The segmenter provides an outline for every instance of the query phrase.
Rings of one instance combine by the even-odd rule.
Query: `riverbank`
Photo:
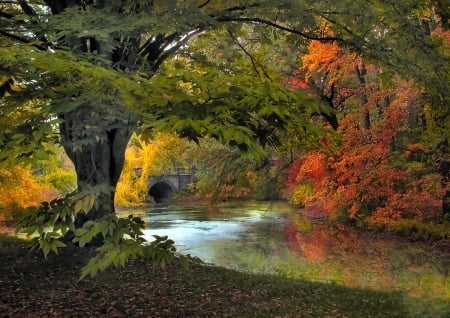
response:
[[[402,304],[401,295],[395,292],[376,292],[364,289],[342,287],[335,284],[327,284],[301,280],[292,280],[279,277],[247,274],[215,267],[194,264],[185,269],[176,262],[165,268],[153,268],[137,260],[129,262],[125,268],[112,269],[78,282],[81,268],[92,254],[89,250],[73,247],[62,249],[61,255],[52,255],[45,261],[39,251],[29,253],[26,242],[0,234],[0,296],[0,311],[3,317],[201,317],[414,317]]]

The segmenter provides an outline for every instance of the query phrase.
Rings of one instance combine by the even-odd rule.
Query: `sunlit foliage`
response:
[[[51,200],[59,194],[55,188],[44,182],[32,174],[32,170],[29,168],[18,166],[12,166],[4,164],[0,164],[0,213],[7,219],[15,218],[26,207],[39,205],[41,202]]]
[[[142,204],[150,200],[148,193],[148,183],[151,176],[159,176],[165,174],[175,173],[178,168],[190,169],[192,165],[192,156],[195,145],[186,140],[179,137],[175,134],[157,133],[151,140],[144,140],[136,136],[132,139],[126,153],[126,163],[116,190],[116,204],[120,206],[129,206]]]

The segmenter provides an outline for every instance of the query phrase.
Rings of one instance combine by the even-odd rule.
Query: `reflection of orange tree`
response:
[[[224,216],[224,212],[222,208],[217,204],[208,204],[205,208],[205,212],[208,218],[212,219],[216,219],[221,218]]]
[[[294,224],[288,223],[286,226],[285,231],[290,248],[298,255],[303,257],[308,263],[316,263],[323,262],[326,258],[329,238],[327,233],[318,228],[313,228],[310,233],[303,233],[297,230]]]
[[[394,286],[396,282],[394,276],[391,272],[391,262],[389,253],[392,248],[392,242],[388,241],[374,241],[369,237],[362,236],[361,233],[347,226],[339,225],[335,227],[318,225],[314,227],[310,233],[300,232],[293,223],[287,222],[285,228],[285,232],[290,249],[299,257],[299,264],[302,260],[311,266],[321,267],[320,274],[323,279],[333,278],[333,269],[338,268],[342,269],[342,277],[346,285],[356,287],[360,286],[377,288],[377,289]],[[330,265],[331,272],[327,271]]]
[[[391,258],[389,254],[393,246],[398,243],[387,240],[381,240],[375,239],[369,234],[348,226],[337,224],[334,229],[330,232],[330,249],[336,253],[335,257],[345,260],[345,283],[349,286],[357,287],[361,286],[374,288],[378,289],[389,288],[395,285],[395,280],[391,270]]]

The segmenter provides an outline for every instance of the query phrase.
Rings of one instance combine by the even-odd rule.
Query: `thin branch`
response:
[[[259,64],[251,54],[251,53],[246,50],[246,49],[239,41],[234,35],[230,29],[227,30],[233,40],[242,50],[250,59],[252,64],[253,68],[258,75],[259,77],[258,64]],[[270,80],[272,80],[268,73],[265,70],[261,65],[259,65],[262,71],[266,77]]]
[[[259,3],[256,3],[248,5],[243,5],[231,7],[224,10],[224,11],[228,12],[241,11],[251,8],[259,7],[260,5]]]
[[[361,38],[361,37],[356,34],[348,28],[340,23],[330,18],[325,16],[321,16],[323,19],[331,23],[340,27],[349,34],[356,38],[362,39]],[[336,41],[343,42],[343,40],[338,38]],[[364,38],[362,38],[364,43],[366,43],[366,41],[364,41]]]
[[[210,0],[206,0],[204,3],[198,6],[198,9],[201,9],[210,3]]]
[[[299,35],[307,39],[312,40],[331,41],[329,42],[336,41],[341,41],[341,39],[337,37],[320,37],[311,35],[292,28],[287,27],[268,20],[263,19],[259,18],[237,17],[218,17],[217,20],[219,22],[236,22],[257,23],[262,24],[273,27],[280,30]]]

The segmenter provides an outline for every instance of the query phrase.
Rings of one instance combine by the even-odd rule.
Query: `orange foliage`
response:
[[[324,154],[319,152],[313,152],[306,154],[303,158],[303,162],[300,169],[296,181],[303,181],[308,180],[316,187],[320,186],[325,176],[329,175],[329,169],[327,168],[326,159]]]
[[[417,107],[418,93],[410,83],[398,81],[395,88],[378,93],[371,96],[373,105],[380,103],[386,96],[390,96],[390,103],[383,109],[382,116],[367,129],[362,129],[359,118],[349,115],[343,118],[339,128],[344,137],[344,144],[333,156],[328,157],[323,153],[316,151],[305,154],[289,170],[287,186],[292,189],[304,182],[309,182],[314,185],[315,192],[312,200],[322,208],[328,214],[346,215],[349,219],[365,219],[372,223],[379,224],[384,224],[404,218],[432,219],[439,214],[440,204],[439,176],[432,174],[417,176],[413,169],[409,170],[393,164],[395,146],[400,132],[407,127],[408,114]],[[424,147],[418,144],[411,144],[404,154],[408,156],[408,160],[415,160],[411,153],[425,152]]]
[[[384,111],[384,118],[373,124],[369,130],[360,130],[357,121],[349,115],[343,122],[341,128],[346,138],[344,146],[338,154],[336,162],[332,167],[336,172],[337,189],[339,200],[339,207],[347,209],[350,218],[354,218],[372,215],[370,219],[373,222],[387,222],[401,218],[414,217],[423,218],[425,214],[435,211],[438,205],[436,193],[431,193],[424,187],[416,186],[423,181],[416,181],[406,170],[392,166],[391,157],[398,132],[403,128],[407,120],[407,116],[417,99],[417,93],[408,82],[398,82],[396,90],[392,92],[395,98]]]
[[[10,167],[2,167],[0,170],[0,207],[3,212],[14,209],[17,207],[24,208],[31,206],[36,206],[45,201],[50,201],[58,195],[58,191],[51,186],[39,183],[37,179],[32,174],[31,169],[18,166],[14,166]]]
[[[306,72],[305,77],[306,80],[310,79],[315,73],[325,73],[330,77],[332,81],[335,80],[353,68],[361,62],[361,60],[356,54],[347,52],[343,49],[339,47],[337,43],[323,43],[319,41],[311,41],[308,47],[308,54],[302,57],[303,69]]]

